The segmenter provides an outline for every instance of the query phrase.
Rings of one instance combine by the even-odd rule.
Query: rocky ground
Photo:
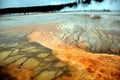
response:
[[[0,80],[80,80],[119,80],[120,78],[120,56],[119,58],[120,52],[120,19],[118,14],[107,14],[109,13],[102,14],[94,13],[91,14],[87,13],[83,14],[78,12],[74,13],[57,13],[43,14],[39,14],[15,16],[4,16],[0,17]]]
[[[69,70],[70,72],[69,66],[63,63],[58,59],[53,56],[51,50],[43,46],[38,44],[39,43],[29,43],[27,38],[27,34],[23,33],[5,33],[0,35],[0,64],[1,68],[0,71],[0,79],[3,80],[31,80],[29,79],[38,80],[53,80],[57,78],[62,75],[69,75]],[[1,73],[4,72],[4,74]]]

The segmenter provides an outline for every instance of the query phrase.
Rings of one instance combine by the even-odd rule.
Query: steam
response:
[[[115,1],[111,0],[102,0],[104,1],[100,0],[90,0],[92,1],[88,4],[85,4],[81,3],[77,5],[79,6],[70,8],[66,7],[60,11],[72,11],[85,10],[103,10],[104,9],[113,11],[111,10],[120,10],[119,3],[120,5],[120,0],[113,0]],[[99,2],[98,3],[98,1],[99,1]]]

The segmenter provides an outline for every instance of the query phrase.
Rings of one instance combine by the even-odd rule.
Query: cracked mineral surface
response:
[[[5,15],[0,17],[0,80],[119,80],[120,78],[120,22],[120,16],[119,14],[111,13],[88,13],[72,12],[70,13],[50,13],[42,14],[34,13],[30,15],[18,15],[20,16],[14,15],[15,16]]]

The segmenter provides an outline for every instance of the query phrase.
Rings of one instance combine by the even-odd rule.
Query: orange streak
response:
[[[34,32],[29,35],[28,36],[30,42],[35,42],[39,43],[44,46],[48,48],[52,49],[54,55],[62,61],[69,65],[76,70],[72,75],[73,76],[70,78],[65,77],[64,75],[62,80],[75,80],[79,79],[86,80],[90,79],[101,80],[119,80],[120,78],[120,64],[119,66],[120,61],[120,57],[115,55],[103,54],[94,54],[86,51],[82,49],[74,48],[76,47],[69,46],[66,44],[61,40],[56,37],[55,37],[53,32]]]

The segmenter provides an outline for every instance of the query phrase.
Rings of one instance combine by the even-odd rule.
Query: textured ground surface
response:
[[[67,13],[45,14],[33,14],[25,16],[26,15],[20,15],[8,16],[8,15],[0,17],[0,80],[119,80],[120,78],[120,56],[119,58],[120,52],[120,18],[119,14],[113,14],[103,13],[105,14],[91,13],[92,14],[84,13],[86,14],[75,12],[77,13]]]

